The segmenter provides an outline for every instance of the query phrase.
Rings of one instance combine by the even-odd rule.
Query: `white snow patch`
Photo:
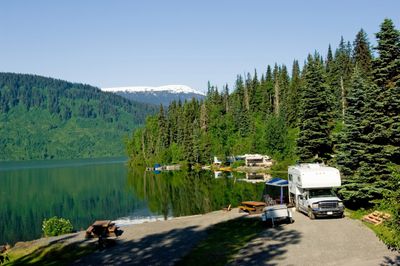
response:
[[[147,86],[137,86],[119,87],[105,88],[101,88],[102,91],[111,92],[127,92],[131,93],[144,92],[153,92],[151,93],[160,92],[164,92],[177,93],[175,94],[182,93],[187,93],[185,94],[192,93],[197,94],[205,96],[205,93],[202,92],[191,88],[191,87],[184,85],[166,85],[164,86],[155,87]]]

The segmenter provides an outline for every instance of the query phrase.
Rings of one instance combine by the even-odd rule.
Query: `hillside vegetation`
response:
[[[400,158],[400,34],[390,19],[384,19],[376,36],[378,45],[372,48],[364,31],[360,30],[352,44],[342,39],[334,52],[329,44],[327,56],[322,56],[316,52],[309,55],[303,67],[294,59],[291,75],[285,65],[268,66],[265,72],[238,76],[233,91],[226,86],[220,91],[217,87],[209,85],[207,98],[203,101],[194,101],[183,103],[172,103],[167,110],[160,108],[159,114],[149,117],[144,128],[136,130],[128,146],[130,157],[133,163],[146,164],[157,162],[187,162],[191,164],[210,164],[214,155],[236,155],[246,153],[265,153],[272,156],[280,162],[292,163],[296,161],[307,162],[323,162],[339,167],[343,175],[343,185],[339,193],[348,207],[354,208],[379,206],[391,212],[394,218],[389,226],[394,233],[392,238],[382,238],[391,246],[400,248],[400,196],[400,176],[399,172]]]
[[[132,102],[114,94],[102,92],[98,89],[88,85],[72,83],[64,81],[32,75],[8,73],[0,73],[0,160],[16,160],[66,158],[84,158],[114,156],[124,155],[124,145],[123,138],[128,136],[133,129],[143,124],[147,115],[154,112],[154,107],[146,104]]]

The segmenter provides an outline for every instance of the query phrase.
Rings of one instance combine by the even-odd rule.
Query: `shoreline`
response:
[[[122,243],[136,243],[151,237],[164,234],[178,230],[188,230],[188,233],[192,232],[200,232],[198,241],[204,236],[207,229],[215,224],[247,215],[243,213],[239,213],[239,208],[235,208],[230,211],[219,210],[203,214],[176,217],[166,220],[159,220],[137,224],[130,224],[119,227],[124,231],[122,235],[116,238],[112,237],[107,239],[111,241],[116,241],[116,246],[125,244]],[[86,249],[90,247],[90,252],[88,258],[92,263],[91,252],[96,250],[98,245],[97,238],[85,239],[85,230],[73,233],[51,237],[44,237],[28,241],[21,241],[14,244],[7,252],[11,261],[19,259],[17,258],[25,257],[55,245],[63,247],[74,245],[80,248]]]

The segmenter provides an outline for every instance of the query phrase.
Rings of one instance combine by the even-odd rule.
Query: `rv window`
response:
[[[298,182],[301,182],[301,179],[299,175],[297,179],[298,179]]]
[[[294,180],[292,178],[292,176],[293,175],[289,174],[289,181],[290,181]]]

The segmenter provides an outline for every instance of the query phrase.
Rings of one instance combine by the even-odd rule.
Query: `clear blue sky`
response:
[[[362,27],[368,33],[371,43],[375,43],[375,35],[385,16],[393,19],[398,29],[400,28],[400,1],[345,0],[337,1],[310,0],[304,1],[227,1],[212,0],[208,1],[122,1],[88,1],[45,1],[39,0],[31,1],[9,0],[0,2],[0,71],[38,74],[103,87],[178,84],[184,84],[204,91],[208,80],[220,87],[227,81],[231,87],[237,74],[255,71],[264,72],[268,64],[280,63],[287,64],[290,70],[293,58],[303,62],[307,54],[316,50],[325,55],[329,44],[336,48],[341,36],[352,42],[357,31]]]

